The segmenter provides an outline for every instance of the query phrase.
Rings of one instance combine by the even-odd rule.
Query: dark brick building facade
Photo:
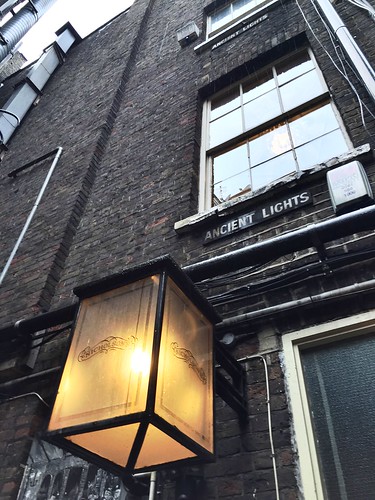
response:
[[[184,471],[190,478],[200,476],[197,499],[372,499],[373,492],[374,432],[370,421],[374,411],[371,356],[374,348],[374,211],[371,194],[356,198],[351,189],[363,171],[371,186],[374,182],[375,103],[362,81],[362,72],[341,46],[318,5],[310,1],[232,2],[137,0],[129,10],[81,42],[72,30],[76,43],[68,50],[58,50],[60,63],[3,149],[0,182],[0,252],[3,272],[0,293],[0,499],[16,500],[33,440],[44,431],[57,388],[68,341],[72,307],[77,302],[72,288],[166,254],[171,254],[222,316],[216,335],[246,369],[248,422],[241,423],[236,412],[217,397],[216,462]],[[374,63],[374,23],[368,11],[345,0],[333,6],[367,59]],[[176,498],[175,487],[182,470],[158,474],[158,498]],[[27,77],[27,68],[7,78],[0,90],[2,107]],[[335,191],[343,189],[352,201],[335,214],[326,173],[331,172]],[[57,164],[13,257],[9,259],[54,160]],[[39,320],[48,312],[62,313],[53,325]],[[35,498],[50,498],[52,486],[46,491]],[[337,168],[346,165],[354,169],[340,174]]]

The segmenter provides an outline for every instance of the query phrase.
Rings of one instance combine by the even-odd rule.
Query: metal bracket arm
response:
[[[215,348],[216,368],[215,373],[216,393],[238,414],[239,418],[243,421],[247,420],[248,416],[245,391],[246,387],[246,374],[244,369],[240,363],[235,359],[219,341],[215,341]]]

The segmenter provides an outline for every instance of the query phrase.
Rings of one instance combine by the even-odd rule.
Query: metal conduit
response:
[[[51,376],[57,373],[62,370],[62,366],[58,366],[53,368],[48,369],[35,373],[31,373],[22,377],[17,378],[6,382],[0,383],[0,391],[12,389],[17,386],[22,385],[27,382],[33,381],[42,378],[46,378]]]
[[[314,295],[286,302],[255,311],[253,311],[225,319],[220,324],[216,325],[221,329],[225,329],[246,321],[257,319],[289,310],[307,306],[322,302],[329,300],[334,300],[365,291],[374,290],[375,288],[375,279],[364,282],[355,284]]]
[[[0,34],[2,39],[0,45],[0,62],[5,58],[22,38],[38,20],[52,5],[57,0],[34,0],[32,4],[29,3],[10,19],[5,25],[0,28]]]
[[[62,153],[62,148],[58,147],[53,161],[42,186],[40,190],[34,205],[27,219],[12,251],[6,263],[0,276],[0,284],[1,286],[12,262],[14,257],[17,252],[28,229],[37,210],[44,193],[46,189],[57,164]]]
[[[267,262],[291,253],[313,247],[316,240],[323,243],[363,231],[375,229],[375,205],[373,205],[339,217],[314,224],[311,224],[301,228],[240,249],[230,252],[182,268],[194,282],[196,282],[219,275],[225,274],[235,270]]]
[[[329,0],[315,0],[319,6],[328,23],[336,34],[338,40],[366,88],[369,94],[375,102],[375,74],[374,70],[369,62],[350,33],[345,24],[342,20]]]
[[[321,242],[333,241],[338,238],[375,228],[375,205],[323,222],[309,225],[298,230],[237,250],[182,268],[196,282],[203,279],[246,267],[262,262],[266,262],[272,258],[278,258],[289,253],[314,246],[317,235]],[[0,330],[0,340],[13,338],[16,334],[25,333],[30,334],[43,329],[71,321],[75,315],[77,304],[75,303],[63,308],[48,312],[38,316],[20,320],[13,325],[8,325]],[[358,292],[375,287],[375,279],[370,281],[325,293],[315,297],[308,297],[295,301],[289,302],[225,320],[219,326],[228,326],[233,323],[250,319],[264,315],[279,312],[291,306],[300,307],[346,293]]]

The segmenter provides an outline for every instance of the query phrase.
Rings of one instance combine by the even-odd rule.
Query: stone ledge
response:
[[[236,32],[239,31],[244,32],[251,28],[253,23],[257,25],[257,16],[259,16],[259,23],[267,18],[267,13],[274,4],[278,3],[279,0],[271,0],[266,2],[257,9],[250,12],[244,17],[236,21],[235,21],[218,33],[207,39],[205,41],[194,47],[195,54],[199,54],[206,50],[219,46],[224,42],[227,37],[236,36]],[[247,28],[245,27],[249,24],[252,24]]]
[[[179,221],[174,224],[174,229],[178,234],[182,234],[196,228],[198,228],[208,222],[237,212],[243,209],[258,197],[277,187],[287,186],[297,181],[301,178],[305,178],[314,174],[330,169],[366,155],[371,151],[370,145],[368,143],[349,150],[337,157],[332,158],[323,163],[319,164],[308,170],[303,172],[295,172],[287,175],[277,180],[265,187],[251,193],[237,197],[233,200],[225,202],[206,211],[198,213]]]

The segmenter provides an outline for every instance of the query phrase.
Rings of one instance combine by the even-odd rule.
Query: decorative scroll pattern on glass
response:
[[[176,357],[183,360],[188,365],[190,369],[191,367],[198,377],[202,382],[205,386],[207,383],[207,377],[205,372],[203,368],[199,367],[198,363],[196,359],[190,350],[183,348],[179,347],[177,342],[172,342],[171,347],[173,352]]]
[[[107,354],[111,350],[125,350],[136,345],[138,339],[134,336],[130,336],[126,339],[119,337],[109,336],[92,347],[88,346],[79,353],[78,358],[79,362],[85,361],[89,359],[98,354]]]

